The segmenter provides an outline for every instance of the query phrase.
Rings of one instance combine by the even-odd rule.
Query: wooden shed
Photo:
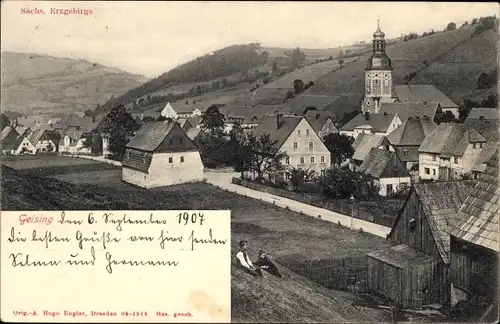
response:
[[[369,271],[374,275],[369,283],[370,288],[394,301],[400,301],[402,306],[408,308],[419,308],[426,304],[437,303],[443,305],[448,303],[450,297],[449,260],[449,250],[450,238],[447,232],[449,224],[454,221],[456,214],[474,185],[474,181],[458,181],[450,182],[414,184],[386,239],[399,248],[388,251],[376,251],[370,255]],[[399,273],[397,281],[393,281],[394,273]],[[393,285],[389,287],[383,287],[386,281]],[[380,268],[387,269],[379,272]]]

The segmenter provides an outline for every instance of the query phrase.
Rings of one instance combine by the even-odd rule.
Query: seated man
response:
[[[247,252],[248,242],[243,240],[239,242],[240,251],[236,254],[236,257],[244,270],[254,276],[260,276],[264,277],[264,275],[262,271],[259,267],[255,267],[248,256]]]
[[[255,265],[259,266],[260,268],[265,270],[273,275],[278,276],[276,277],[282,278],[282,276],[279,271],[275,264],[270,260],[265,251],[261,250],[260,249],[258,259],[255,263]]]

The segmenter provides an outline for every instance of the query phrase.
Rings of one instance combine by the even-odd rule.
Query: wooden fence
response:
[[[346,258],[338,260],[333,259],[317,260],[310,260],[300,265],[286,264],[286,262],[280,262],[285,265],[294,271],[323,286],[330,289],[344,290],[359,293],[363,293],[367,291],[368,269],[367,258],[364,256],[357,258]]]
[[[389,215],[378,212],[376,214],[367,210],[358,208],[350,204],[346,204],[345,202],[336,200],[327,200],[317,195],[294,192],[286,189],[281,189],[236,178],[232,178],[232,182],[249,188],[289,199],[294,200],[320,208],[326,209],[331,211],[350,216],[352,215],[355,218],[360,219],[388,227],[392,227],[394,221],[397,215]]]

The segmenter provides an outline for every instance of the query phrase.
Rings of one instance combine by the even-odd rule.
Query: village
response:
[[[253,100],[264,88],[254,89],[248,101],[203,100],[190,98],[153,103],[144,111],[146,96],[135,98],[131,103],[117,104],[107,112],[89,111],[57,117],[42,115],[8,117],[2,113],[1,137],[3,194],[11,194],[7,185],[29,180],[5,182],[4,177],[37,177],[40,182],[95,186],[84,194],[86,206],[120,206],[124,208],[148,208],[148,201],[140,201],[160,194],[179,196],[177,204],[202,196],[208,207],[234,207],[232,242],[234,251],[239,240],[250,240],[250,244],[267,247],[285,276],[276,286],[285,291],[287,285],[301,287],[312,281],[323,295],[343,300],[338,321],[461,321],[492,322],[498,319],[499,188],[498,183],[499,128],[498,98],[489,104],[472,106],[467,112],[432,83],[398,83],[393,75],[397,68],[387,51],[387,38],[381,22],[376,23],[373,34],[367,37],[370,47],[364,70],[355,72],[364,75],[364,92],[357,109],[345,114],[325,95],[307,93],[308,80],[293,79],[293,90],[286,100],[269,104]],[[107,188],[112,186],[127,198],[119,202],[104,199]],[[271,210],[277,223],[266,229],[268,220],[259,218],[257,210]],[[233,270],[233,281],[249,280],[242,271]],[[233,194],[246,201],[237,208],[231,202]],[[288,226],[292,232],[303,228],[308,234],[292,234],[281,229]],[[280,244],[271,241],[266,232],[284,239]],[[292,237],[300,237],[303,247],[295,248]],[[188,189],[198,183],[213,189]],[[161,202],[151,201],[151,209],[163,207]],[[239,287],[236,296],[250,298]],[[189,202],[189,207],[203,207],[203,203]],[[344,243],[346,251],[333,255],[339,249]],[[266,291],[266,299],[279,298]],[[2,197],[2,209],[10,206]],[[265,289],[252,283],[252,289]],[[306,279],[288,279],[299,275]]]

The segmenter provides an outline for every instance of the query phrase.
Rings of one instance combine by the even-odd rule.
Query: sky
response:
[[[475,17],[498,15],[499,7],[497,3],[437,2],[354,2],[224,2],[196,1],[188,2],[176,1],[170,2],[124,1],[26,1],[9,0],[2,1],[1,20],[1,50],[45,54],[59,57],[80,58],[150,77],[156,76],[178,65],[215,50],[231,45],[258,42],[265,46],[274,47],[331,48],[363,41],[370,42],[378,20],[382,29],[388,38],[398,37],[403,33],[442,29],[451,21],[458,25]],[[51,9],[71,9],[92,10],[88,15],[63,15],[51,13]],[[22,8],[43,10],[44,14],[24,14]]]

